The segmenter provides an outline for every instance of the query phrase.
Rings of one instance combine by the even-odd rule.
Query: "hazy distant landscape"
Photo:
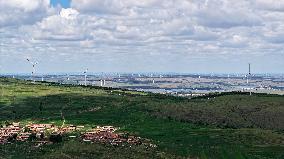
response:
[[[160,73],[96,73],[98,74],[88,73],[86,80],[86,85],[93,86],[97,86],[127,89],[142,91],[165,94],[169,94],[177,96],[189,96],[187,97],[203,95],[214,92],[228,92],[232,91],[249,92],[249,91],[261,93],[277,94],[284,95],[284,74],[255,74],[248,79],[245,74],[198,74]],[[38,81],[43,81],[54,82],[64,84],[85,85],[84,74],[71,74],[43,75],[34,77]],[[5,75],[8,77],[29,80],[33,78],[29,75]]]

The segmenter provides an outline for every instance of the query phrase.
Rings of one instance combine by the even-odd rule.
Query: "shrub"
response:
[[[61,134],[51,134],[49,138],[49,142],[50,141],[54,143],[57,143],[62,142],[63,139]]]

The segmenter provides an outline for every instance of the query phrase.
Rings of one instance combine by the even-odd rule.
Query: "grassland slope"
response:
[[[284,96],[256,94],[250,95],[237,93],[223,94],[216,96],[209,96],[205,98],[187,99],[154,94],[107,88],[61,85],[54,83],[40,83],[32,84],[28,81],[23,81],[14,79],[0,78],[0,120],[2,124],[8,121],[54,123],[58,125],[62,123],[61,112],[65,114],[66,124],[84,125],[91,127],[98,125],[113,125],[119,127],[124,131],[149,139],[159,146],[154,149],[147,149],[143,147],[131,147],[118,148],[107,145],[83,143],[77,140],[71,141],[67,140],[62,143],[42,147],[35,150],[28,144],[15,143],[10,145],[0,145],[1,158],[17,158],[30,156],[30,158],[142,158],[181,158],[185,157],[196,158],[284,158],[284,135],[283,131],[284,101]]]

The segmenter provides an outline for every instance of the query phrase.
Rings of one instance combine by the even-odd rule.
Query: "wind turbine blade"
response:
[[[27,58],[28,63],[29,61],[33,66],[34,64],[31,60]]]

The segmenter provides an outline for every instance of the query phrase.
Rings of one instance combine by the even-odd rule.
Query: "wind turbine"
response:
[[[249,68],[247,76],[247,85],[249,82],[249,77],[251,74],[251,72],[250,63],[248,63]]]
[[[101,72],[100,79],[100,84],[101,88],[104,84],[103,81],[104,83],[103,79],[104,79],[103,75],[104,76],[103,72]]]
[[[32,79],[34,83],[35,81],[34,75],[35,73],[35,66],[39,63],[36,61],[37,62],[32,62],[31,60],[27,58],[26,60],[32,64],[33,69],[32,74]]]
[[[85,86],[87,86],[87,75],[88,69],[87,69],[82,73],[84,73],[85,79]]]
[[[121,76],[119,72],[118,75],[118,81],[120,81]]]
[[[251,64],[249,62],[248,65],[249,69],[248,67],[249,71],[248,69],[247,79],[247,84],[249,84],[249,79],[251,75]],[[250,89],[250,96],[252,94],[251,89],[252,88],[248,88]]]

